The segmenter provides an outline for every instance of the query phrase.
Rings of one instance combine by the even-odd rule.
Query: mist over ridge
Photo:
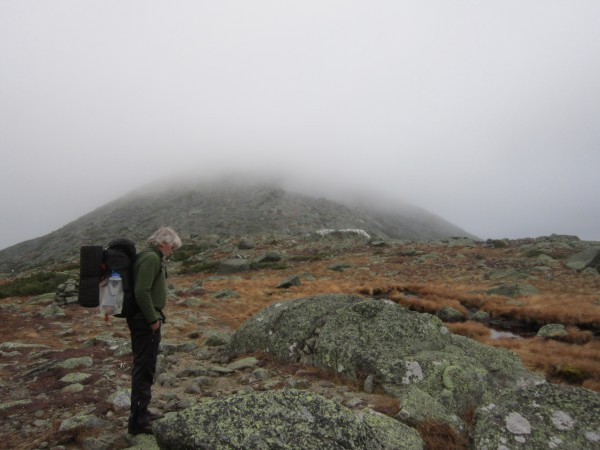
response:
[[[600,134],[600,27],[600,2],[592,0],[543,4],[535,1],[457,4],[437,0],[423,3],[383,2],[375,9],[363,2],[247,2],[232,0],[211,3],[184,1],[173,5],[147,0],[142,12],[136,2],[85,4],[72,0],[59,0],[60,7],[48,2],[0,2],[0,56],[5,63],[0,74],[0,148],[4,157],[0,170],[0,249],[45,234],[136,187],[165,175],[196,167],[198,177],[238,169],[270,168],[289,183],[289,173],[302,179],[306,189],[333,181],[398,196],[484,238],[519,238],[568,233],[587,240],[600,240],[600,211],[596,206]]]
[[[0,252],[0,272],[51,261],[69,260],[77,256],[80,245],[105,245],[113,237],[127,237],[141,243],[159,226],[169,225],[175,228],[185,240],[197,239],[207,235],[217,235],[223,238],[301,236],[323,229],[362,229],[375,239],[431,240],[455,236],[475,237],[467,231],[423,209],[404,203],[391,203],[382,198],[374,199],[372,194],[347,193],[344,202],[332,199],[344,197],[343,190],[323,192],[320,197],[286,189],[280,179],[231,174],[212,178],[170,177],[140,187],[111,201],[46,235],[14,245]]]

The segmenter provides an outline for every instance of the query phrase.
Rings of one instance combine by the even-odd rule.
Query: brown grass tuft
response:
[[[431,420],[427,420],[418,425],[417,430],[425,442],[427,450],[463,450],[467,448],[468,440],[466,436],[458,433],[447,424]]]
[[[531,339],[493,340],[486,340],[485,343],[492,345],[505,347],[517,353],[526,366],[532,370],[542,372],[550,382],[568,384],[588,387],[592,389],[600,384],[600,342],[594,341],[582,345],[578,345],[552,340],[547,340],[539,338],[529,338]]]
[[[449,329],[453,333],[479,340],[487,339],[490,335],[490,329],[486,326],[478,322],[472,321],[468,321],[460,323],[450,323],[446,324]]]
[[[401,409],[398,399],[394,397],[385,397],[381,397],[375,398],[370,401],[373,410],[377,411],[390,417],[395,417]]]

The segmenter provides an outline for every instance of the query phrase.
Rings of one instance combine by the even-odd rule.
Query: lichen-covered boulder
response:
[[[354,411],[314,393],[290,389],[276,391],[241,393],[221,399],[208,400],[176,413],[170,413],[154,423],[154,434],[161,449],[176,449],[181,450],[211,448],[236,449],[311,449],[316,448],[375,449],[424,449],[424,442],[415,430],[385,415],[368,411]]]
[[[472,436],[472,448],[477,449],[523,448],[528,449],[583,449],[600,448],[600,395],[590,390],[562,385],[541,384],[521,390],[506,392],[492,403],[478,409],[475,415]]]
[[[539,329],[536,336],[544,338],[551,338],[564,337],[569,335],[569,334],[564,325],[560,324],[546,324]]]
[[[362,297],[350,295],[333,295],[326,294],[310,298],[314,301],[307,301],[300,299],[272,305],[256,314],[248,320],[237,330],[228,346],[228,352],[232,357],[245,353],[257,351],[267,352],[281,359],[293,362],[298,361],[301,348],[297,348],[300,343],[308,342],[326,322],[328,317],[334,315],[337,309],[363,301]]]
[[[566,267],[577,271],[581,271],[589,267],[594,268],[598,268],[600,265],[600,246],[594,246],[583,250],[573,255],[568,258],[565,264]]]
[[[361,380],[369,376],[389,393],[403,400],[419,398],[424,400],[423,409],[434,411],[437,419],[448,418],[447,423],[457,428],[462,428],[459,416],[491,400],[503,389],[514,389],[543,381],[540,377],[526,370],[515,355],[506,350],[482,345],[468,338],[451,334],[442,321],[432,315],[413,312],[387,300],[368,300],[358,296],[340,294],[315,296],[272,305],[246,321],[235,333],[228,349],[230,357],[249,352],[266,352],[284,361],[305,363],[332,370],[353,379]],[[417,412],[404,410],[400,417],[409,423],[427,418]]]

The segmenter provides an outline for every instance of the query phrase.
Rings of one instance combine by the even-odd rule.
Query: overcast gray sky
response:
[[[297,182],[325,186],[332,182],[348,187],[380,191],[422,207],[483,238],[532,237],[554,233],[578,235],[582,239],[600,240],[599,174],[600,164],[600,0],[430,1],[274,0],[164,1],[0,0],[0,205],[0,248],[46,234],[146,182],[193,169],[201,179],[206,174],[240,169],[281,171]]]

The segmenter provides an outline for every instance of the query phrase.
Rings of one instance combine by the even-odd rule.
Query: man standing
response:
[[[181,246],[181,240],[175,231],[169,227],[161,227],[147,241],[147,247],[138,254],[134,263],[135,297],[139,310],[132,316],[127,318],[127,322],[131,336],[133,359],[131,394],[131,409],[128,426],[128,433],[135,435],[142,433],[152,434],[151,421],[158,418],[147,409],[152,396],[151,389],[155,373],[159,346],[161,338],[161,324],[166,320],[163,312],[166,302],[166,270],[164,260]]]

